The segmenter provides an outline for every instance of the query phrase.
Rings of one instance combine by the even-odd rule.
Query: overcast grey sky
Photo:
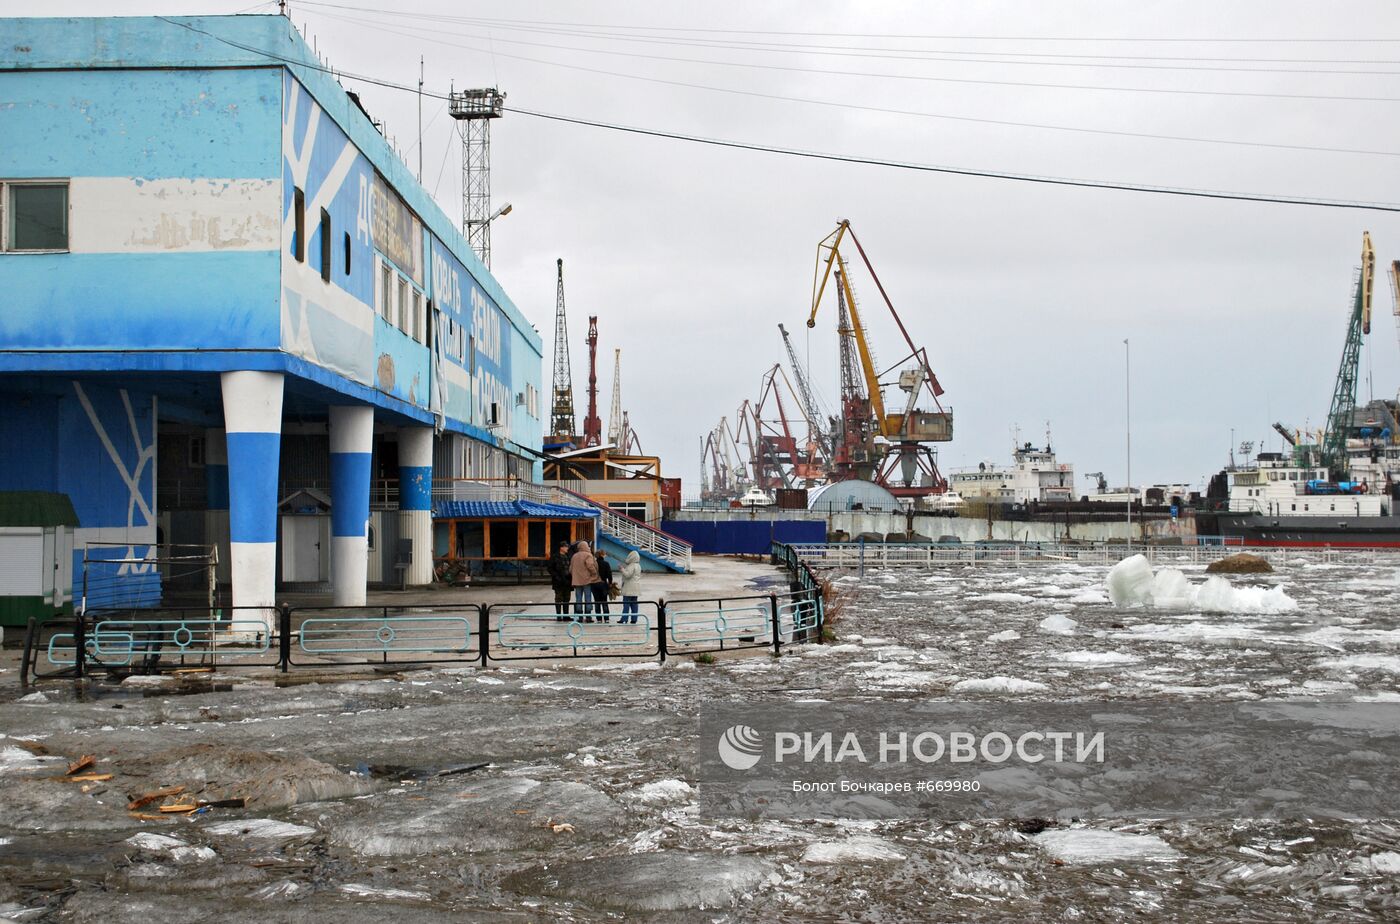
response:
[[[917,344],[925,345],[955,415],[956,439],[939,450],[943,469],[1009,459],[1012,427],[1039,444],[1048,420],[1062,461],[1124,479],[1124,337],[1131,340],[1133,481],[1199,481],[1227,460],[1231,434],[1279,448],[1269,423],[1323,425],[1340,354],[1362,230],[1370,229],[1377,251],[1376,323],[1364,352],[1361,396],[1394,397],[1400,382],[1400,346],[1383,271],[1400,253],[1400,215],[1040,186],[725,150],[510,115],[493,125],[493,194],[515,210],[493,226],[494,272],[547,339],[544,389],[549,392],[556,257],[564,257],[577,405],[584,405],[586,316],[600,316],[600,398],[606,428],[613,347],[623,349],[623,401],[645,447],[697,492],[702,435],[757,391],[763,371],[785,357],[776,324],[788,325],[828,402],[837,392],[833,302],[809,336],[805,325],[817,241],[849,217]],[[384,13],[293,0],[292,18],[336,68],[411,84],[425,55],[427,89],[498,84],[519,108],[738,141],[968,168],[1219,190],[1389,202],[1400,200],[1400,12],[1393,3],[1213,2],[1171,4],[1063,3],[521,3],[406,0]],[[441,105],[424,103],[424,181],[450,216],[460,215],[460,150]],[[416,167],[416,100],[410,94],[349,82]],[[229,13],[246,3],[49,0],[48,15]],[[877,353],[891,362],[901,354],[873,283],[853,276]],[[1236,142],[1228,144],[989,124],[965,118]]]

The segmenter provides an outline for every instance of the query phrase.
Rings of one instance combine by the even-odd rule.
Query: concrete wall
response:
[[[905,513],[866,512],[855,511],[827,514],[762,508],[751,510],[710,510],[684,509],[671,513],[665,527],[669,532],[676,525],[676,534],[688,540],[685,523],[767,523],[805,519],[823,523],[829,534],[840,530],[852,537],[865,533],[886,535],[906,532],[910,520]],[[988,521],[979,518],[916,516],[913,520],[913,531],[935,540],[944,535],[956,536],[962,542],[993,541],[1055,542],[1066,539],[1065,523],[1005,521]],[[1131,538],[1136,542],[1144,539],[1195,538],[1194,519],[1184,516],[1174,521],[1158,519],[1144,521],[1135,515]],[[1100,542],[1125,541],[1128,537],[1126,515],[1123,520],[1069,524],[1069,538],[1075,541]]]
[[[278,344],[276,294],[280,169],[277,152],[280,77],[272,70],[0,73],[0,179],[69,179],[69,252],[7,255],[0,265],[5,310],[0,313],[0,347],[13,350],[74,350],[275,349]]]

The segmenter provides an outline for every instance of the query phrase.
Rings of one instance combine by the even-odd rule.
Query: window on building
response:
[[[196,468],[205,466],[206,452],[206,442],[204,436],[193,436],[189,438],[188,451],[188,459],[190,467]]]
[[[463,521],[458,523],[456,528],[457,540],[457,557],[468,558],[485,558],[485,521]]]
[[[426,325],[426,321],[423,314],[421,293],[414,289],[412,297],[412,335],[416,341],[423,342]]]
[[[294,220],[294,233],[293,248],[294,258],[299,262],[305,262],[306,249],[305,244],[305,196],[302,189],[294,187],[294,200],[293,204]]]
[[[519,542],[517,521],[512,520],[505,521],[489,521],[489,553],[492,558],[512,558],[519,557]]]
[[[640,521],[646,522],[648,518],[648,505],[644,502],[609,502],[607,506],[612,510]]]
[[[395,322],[400,329],[406,333],[410,333],[411,320],[408,316],[409,312],[408,281],[402,277],[398,278],[397,316]]]
[[[64,183],[3,183],[0,187],[0,221],[5,250],[13,252],[32,251],[64,251],[68,249],[68,186]]]
[[[344,274],[348,276],[351,272],[352,260],[352,242],[349,233],[345,232],[343,236],[344,264]]]
[[[331,256],[332,252],[331,237],[331,219],[327,209],[320,209],[320,262],[321,276],[324,282],[329,283],[331,276]]]
[[[527,557],[539,559],[550,557],[547,543],[547,531],[548,523],[543,520],[533,520],[527,522]]]
[[[393,287],[394,274],[387,263],[381,261],[380,308],[380,315],[387,321],[392,323],[393,313],[392,309]]]

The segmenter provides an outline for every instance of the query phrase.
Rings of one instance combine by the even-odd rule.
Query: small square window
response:
[[[21,183],[8,185],[8,249],[14,251],[61,251],[68,249],[68,189],[66,185]]]

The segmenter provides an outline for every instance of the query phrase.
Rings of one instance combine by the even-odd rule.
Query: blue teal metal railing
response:
[[[658,659],[716,651],[764,648],[780,653],[783,645],[819,638],[822,615],[821,585],[790,551],[783,560],[795,577],[789,592],[739,597],[639,601],[635,621],[623,622],[622,603],[612,600],[606,623],[599,612],[556,612],[552,604],[453,604],[395,607],[280,607],[91,612],[61,622],[29,623],[21,669],[21,682],[64,676],[81,677],[93,669],[127,673],[198,667],[212,669],[261,667],[281,670],[417,664],[488,664],[507,661],[585,658]]]

